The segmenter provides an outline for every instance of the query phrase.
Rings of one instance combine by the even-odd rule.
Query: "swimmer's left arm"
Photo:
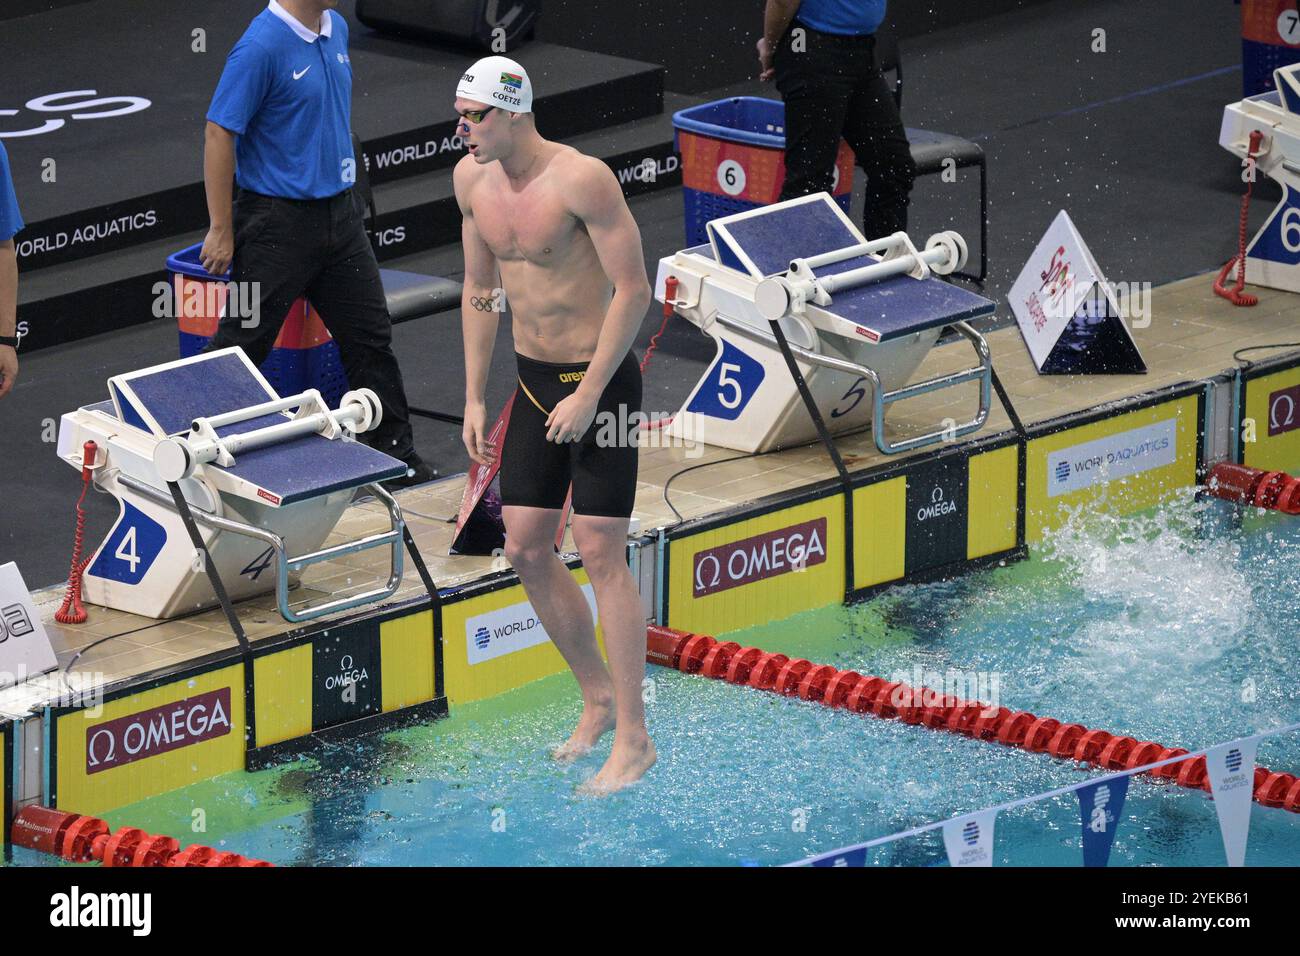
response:
[[[647,278],[639,229],[625,201],[617,180],[607,165],[598,159],[583,156],[574,189],[569,194],[571,211],[584,225],[602,267],[614,290],[600,333],[595,353],[579,388],[598,398],[632,346],[652,299],[652,291]]]

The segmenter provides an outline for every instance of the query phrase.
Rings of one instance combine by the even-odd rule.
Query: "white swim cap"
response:
[[[503,56],[495,55],[479,59],[461,76],[456,92],[458,97],[499,107],[510,112],[521,113],[531,112],[533,95],[531,83],[523,67],[515,61]]]

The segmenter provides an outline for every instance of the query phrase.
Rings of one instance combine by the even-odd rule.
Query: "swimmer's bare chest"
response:
[[[486,179],[475,191],[472,202],[476,229],[498,262],[506,299],[514,324],[517,346],[531,356],[542,360],[573,361],[587,359],[594,349],[612,291],[586,230],[550,183],[534,183],[515,194]]]

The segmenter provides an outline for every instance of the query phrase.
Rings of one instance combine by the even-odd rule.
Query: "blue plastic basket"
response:
[[[331,340],[306,348],[274,347],[259,369],[276,391],[281,395],[296,394],[311,388],[318,389],[330,407],[336,407],[343,393],[349,388],[336,342]],[[219,277],[210,274],[198,260],[202,244],[196,244],[169,255],[166,264],[173,290],[177,274],[205,282],[229,282],[229,274]],[[209,337],[179,328],[179,351],[181,357],[190,357],[199,353],[210,341]]]
[[[776,200],[782,185],[778,172],[782,165],[785,146],[784,102],[758,97],[733,97],[679,110],[674,115],[675,147],[682,157],[684,216],[688,246],[707,242],[706,224],[715,219],[750,210]],[[748,180],[742,195],[730,195],[717,185],[714,176],[717,158],[710,147],[683,152],[681,138],[683,131],[701,140],[740,147],[726,150],[727,158],[740,162],[747,172]],[[851,204],[850,179],[835,198],[847,213]]]

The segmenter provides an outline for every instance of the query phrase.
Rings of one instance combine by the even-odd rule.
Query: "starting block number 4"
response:
[[[124,502],[123,513],[86,574],[133,585],[141,582],[161,552],[168,535],[160,524],[128,502]]]

